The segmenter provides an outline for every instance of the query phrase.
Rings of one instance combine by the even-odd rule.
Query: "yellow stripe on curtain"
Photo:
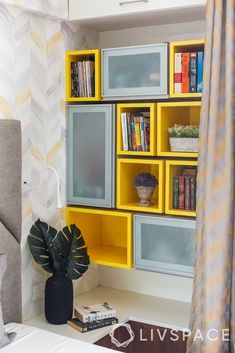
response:
[[[187,351],[189,353],[230,353],[234,352],[235,301],[234,296],[235,287],[234,283],[235,267],[234,230],[234,191],[235,185],[234,180],[235,170],[234,166],[235,150],[235,6],[235,0],[208,0],[207,9],[207,21],[202,103],[199,156],[199,170],[197,204],[196,259],[193,300],[190,323],[191,336],[189,337]],[[230,334],[229,340],[228,330]]]

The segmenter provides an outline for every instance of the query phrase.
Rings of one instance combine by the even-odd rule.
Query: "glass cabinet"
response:
[[[150,216],[142,215],[135,215],[135,267],[147,270],[189,277],[193,276],[194,268],[195,248],[194,250],[195,226],[195,220],[190,220],[186,219]]]
[[[114,156],[114,149],[115,143],[114,139],[113,108],[112,104],[105,105],[74,105],[68,107],[68,179],[68,194],[67,198],[69,204],[103,207],[114,207],[114,177],[115,173]]]
[[[130,97],[135,98],[153,98],[159,96],[166,96],[167,94],[168,77],[167,73],[168,69],[167,64],[167,44],[149,45],[123,48],[109,49],[102,49],[102,94],[104,98],[109,99],[117,98],[122,99],[126,99]]]

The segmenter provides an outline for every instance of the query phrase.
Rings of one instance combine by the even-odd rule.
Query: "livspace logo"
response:
[[[115,324],[112,329],[110,333],[109,333],[111,340],[112,343],[116,345],[116,347],[126,347],[134,340],[135,336],[135,335],[130,325],[131,324],[125,323],[121,323],[119,324]],[[129,339],[123,342],[120,342],[115,336],[115,331],[120,327],[125,327],[129,335]]]
[[[174,342],[187,340],[191,335],[194,341],[209,341],[213,342],[218,341],[226,342],[230,340],[230,334],[229,329],[222,329],[221,332],[217,329],[213,329],[208,330],[206,334],[203,334],[201,330],[197,330],[193,336],[192,332],[189,330],[178,330],[174,329],[164,328],[159,329],[159,328],[154,329],[152,328],[143,332],[143,328],[139,330],[139,337],[136,337],[129,323],[121,323],[113,326],[112,330],[109,334],[112,342],[114,344],[118,347],[126,347],[136,338],[140,342],[145,342],[164,341],[166,337]],[[125,340],[124,342],[120,342],[115,336],[115,331],[120,327],[124,327],[129,335],[129,339]]]

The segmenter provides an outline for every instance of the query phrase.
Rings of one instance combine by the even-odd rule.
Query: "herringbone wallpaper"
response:
[[[29,12],[19,6],[31,3],[40,3],[44,9],[49,8],[50,1],[12,1],[7,2],[17,4],[18,6],[0,4],[0,119],[18,119],[22,122],[23,158],[23,180],[31,181],[34,185],[38,183],[44,166],[51,165],[58,171],[61,181],[62,198],[65,204],[65,148],[66,128],[65,99],[64,54],[66,50],[94,47],[98,46],[96,35],[92,32],[88,32],[73,24],[49,17]],[[57,227],[64,225],[63,214],[55,208],[56,204],[56,191],[54,175],[44,173],[43,187],[30,193],[23,188],[23,222],[22,229],[23,233],[22,250],[23,306],[24,320],[42,311],[42,301],[43,287],[45,280],[45,273],[32,263],[32,259],[27,246],[27,236],[32,223],[39,217]],[[79,283],[79,291],[96,284],[96,271],[91,269]],[[58,6],[51,8],[49,13],[53,12],[63,18],[63,0],[57,0]],[[38,284],[41,291],[39,300],[35,300],[34,289]]]

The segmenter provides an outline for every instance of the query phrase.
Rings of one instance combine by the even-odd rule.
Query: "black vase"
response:
[[[58,325],[67,323],[67,320],[71,319],[73,312],[73,285],[72,280],[67,277],[65,270],[60,272],[55,272],[51,277],[47,279],[45,286],[45,317],[49,323]]]

